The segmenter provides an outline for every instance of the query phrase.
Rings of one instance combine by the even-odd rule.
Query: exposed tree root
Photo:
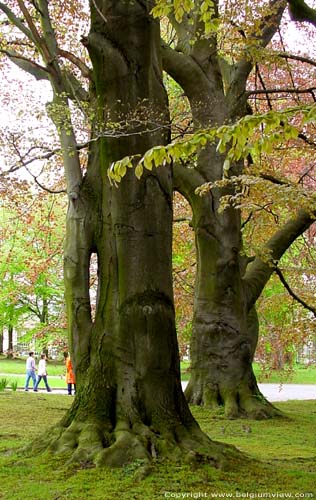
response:
[[[84,465],[119,467],[134,463],[139,464],[137,473],[139,480],[151,471],[153,461],[164,458],[176,462],[188,462],[193,464],[208,463],[216,468],[229,469],[244,458],[234,447],[211,441],[200,429],[196,424],[186,428],[182,423],[171,428],[159,432],[141,423],[137,423],[132,426],[123,421],[118,422],[114,430],[110,433],[105,425],[94,421],[88,422],[78,422],[74,420],[69,427],[57,426],[50,430],[49,436],[32,443],[29,449],[33,454],[48,451],[54,453],[70,455],[69,463]]]
[[[201,383],[203,384],[195,384],[191,382],[188,385],[185,392],[186,399],[189,404],[203,406],[212,409],[224,408],[226,418],[238,418],[265,419],[282,416],[282,412],[276,408],[264,397],[256,386],[252,388],[245,384],[243,384],[233,389],[227,389],[219,388],[213,384]]]

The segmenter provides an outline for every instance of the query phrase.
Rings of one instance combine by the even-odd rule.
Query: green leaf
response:
[[[138,164],[135,169],[135,174],[138,179],[140,179],[143,174],[143,167],[141,163],[138,163]]]

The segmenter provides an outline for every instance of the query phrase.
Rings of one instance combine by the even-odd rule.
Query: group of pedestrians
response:
[[[31,351],[26,361],[26,375],[25,386],[24,390],[28,393],[30,380],[32,379],[33,383],[33,391],[38,393],[38,386],[42,379],[46,387],[47,392],[52,392],[47,379],[47,357],[45,353],[41,354],[38,366],[38,371],[36,368],[36,364],[33,350]],[[68,352],[64,352],[64,360],[66,367],[66,379],[68,394],[72,396],[72,387],[74,387],[74,393],[75,395],[76,388],[75,377],[70,356]],[[37,370],[37,376],[35,375]]]

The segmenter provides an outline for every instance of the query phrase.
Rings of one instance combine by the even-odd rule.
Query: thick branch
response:
[[[43,39],[40,35],[27,8],[24,3],[23,0],[17,0],[20,9],[24,16],[29,27],[29,29],[32,35],[32,40],[37,48],[39,50],[43,57],[46,62],[50,59],[50,55],[46,45]]]
[[[90,81],[92,74],[92,73],[89,67],[80,59],[73,54],[65,50],[58,48],[58,54],[62,57],[66,58],[67,59],[75,65],[80,71],[83,77],[88,78]]]
[[[0,50],[0,52],[5,54],[13,63],[21,69],[30,74],[37,80],[48,80],[48,70],[34,61],[31,60],[11,50],[7,49],[5,50]]]
[[[256,257],[253,263],[249,265],[244,278],[244,283],[246,288],[248,311],[253,306],[260,295],[264,287],[275,269],[276,264],[285,252],[296,239],[306,231],[315,220],[316,213],[312,214],[302,210],[297,215],[297,217],[289,220],[283,227],[276,232],[264,246],[265,253],[267,258],[263,259],[260,256]]]
[[[163,68],[184,90],[188,97],[196,95],[196,81],[199,81],[199,90],[202,92],[209,92],[209,82],[205,74],[202,70],[191,57],[173,49],[163,42],[161,44],[161,49]]]
[[[316,27],[316,10],[310,7],[306,4],[304,0],[288,0],[288,6],[290,17],[293,21],[302,22],[308,22],[312,24],[312,25]]]
[[[270,6],[271,14],[263,18],[261,22],[261,34],[260,36],[256,34],[257,30],[247,39],[257,39],[258,45],[263,48],[267,46],[277,31],[287,3],[285,0],[270,0]],[[236,65],[234,68],[233,76],[230,87],[230,92],[234,95],[240,95],[244,89],[249,75],[253,67],[253,62],[249,60],[248,54],[245,59]]]
[[[310,306],[302,299],[291,289],[284,276],[281,270],[277,267],[276,266],[275,271],[283,285],[288,292],[291,297],[299,303],[306,309],[312,312],[316,318],[316,309],[311,306]]]
[[[271,13],[263,19],[261,24],[262,26],[262,34],[260,38],[262,47],[266,47],[273,37],[277,31],[279,27],[281,20],[287,4],[286,0],[271,0],[269,5]]]
[[[71,120],[71,113],[67,97],[63,95],[67,89],[67,85],[58,62],[58,46],[53,26],[51,22],[47,0],[38,0],[38,3],[44,40],[43,42],[47,49],[48,57],[45,62],[53,69],[50,79],[54,93],[53,105],[49,110],[49,115],[55,125],[59,135],[63,155],[63,159],[68,195],[73,200],[78,198],[82,177],[77,144]]]
[[[21,19],[16,16],[15,15],[6,5],[1,2],[0,3],[0,8],[6,15],[9,21],[21,31],[28,39],[32,41],[32,43],[36,43],[32,33],[25,25]]]

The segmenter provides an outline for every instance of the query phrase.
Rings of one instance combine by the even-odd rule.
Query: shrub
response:
[[[16,392],[18,385],[18,384],[17,380],[13,380],[12,382],[11,380],[11,388],[13,392]]]

